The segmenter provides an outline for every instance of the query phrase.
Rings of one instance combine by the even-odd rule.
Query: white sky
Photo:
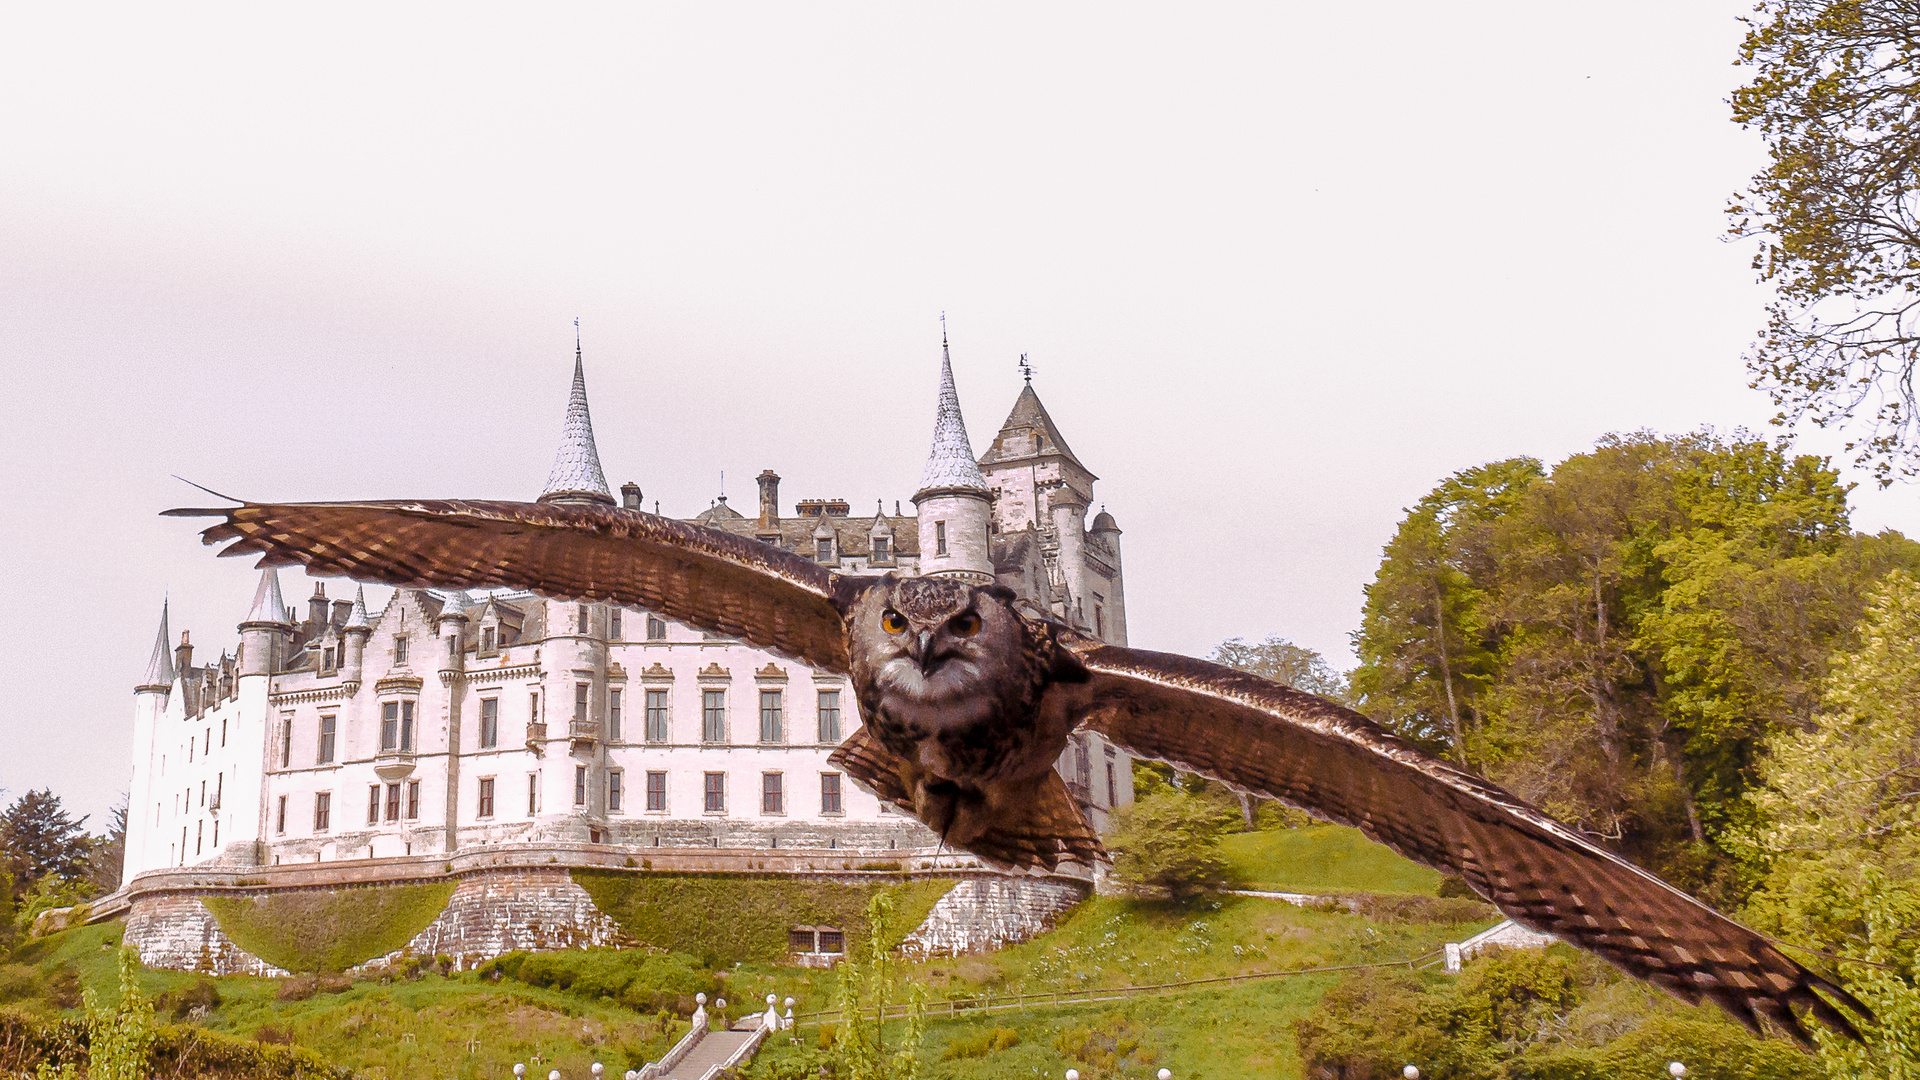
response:
[[[1280,632],[1346,663],[1364,586],[1403,509],[1449,472],[1506,455],[1564,458],[1610,430],[1761,426],[1770,412],[1739,360],[1765,304],[1742,245],[1722,241],[1724,202],[1761,160],[1761,145],[1726,119],[1744,0],[1590,5],[1489,2],[1130,7],[1125,5],[207,6],[10,5],[0,23],[0,361],[5,371],[4,550],[15,585],[0,612],[0,673],[12,702],[0,719],[0,787],[48,786],[98,816],[125,786],[132,687],[144,670],[163,593],[205,657],[233,644],[256,577],[242,561],[217,561],[165,507],[206,501],[168,473],[251,499],[536,496],[552,459],[580,315],[601,454],[612,483],[633,479],[675,516],[708,506],[724,469],[737,505],[765,466],[784,475],[783,499],[838,495],[862,511],[912,495],[931,431],[940,311],[948,312],[960,391],[977,448],[995,432],[1018,391],[1017,354],[1033,357],[1037,388],[1123,528],[1133,643],[1198,654],[1224,638]],[[1856,525],[1920,530],[1911,490],[1861,487]],[[296,605],[312,586],[288,574]]]

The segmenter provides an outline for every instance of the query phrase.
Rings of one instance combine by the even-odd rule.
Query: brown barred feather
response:
[[[1620,858],[1498,787],[1430,757],[1363,717],[1332,702],[1221,666],[1184,657],[1109,646],[1062,636],[1094,675],[1084,723],[1134,754],[1164,761],[1353,827],[1415,861],[1464,878],[1474,890],[1514,920],[1601,956],[1625,971],[1693,1002],[1708,997],[1755,1032],[1765,1016],[1807,1046],[1811,1040],[1797,1012],[1803,1010],[1848,1038],[1861,1039],[1854,1023],[1820,994],[1871,1020],[1872,1012],[1844,989],[1799,964],[1761,937]]]
[[[836,577],[809,559],[749,539],[644,513],[610,507],[532,503],[423,501],[243,505],[231,508],[170,510],[172,516],[216,516],[225,519],[202,531],[207,544],[235,540],[221,555],[259,554],[261,567],[302,565],[310,571],[405,587],[524,587],[557,599],[631,604],[699,628],[738,637],[828,671],[849,671],[845,628],[838,604],[865,584]]]

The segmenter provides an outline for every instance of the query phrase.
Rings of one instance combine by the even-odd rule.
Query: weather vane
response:
[[[1021,353],[1018,366],[1025,380],[1026,384],[1030,386],[1034,370],[1028,359],[1027,354]]]

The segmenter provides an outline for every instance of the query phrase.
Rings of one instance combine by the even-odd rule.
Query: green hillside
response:
[[[1436,895],[1443,875],[1404,858],[1363,836],[1357,829],[1331,825],[1313,825],[1300,828],[1265,830],[1228,835],[1221,844],[1223,856],[1241,873],[1249,889],[1326,894],[1366,892],[1396,895]]]

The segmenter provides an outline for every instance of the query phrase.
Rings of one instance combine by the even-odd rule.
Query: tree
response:
[[[1920,6],[1888,0],[1760,0],[1739,55],[1753,76],[1732,97],[1733,119],[1765,138],[1771,162],[1729,206],[1733,234],[1763,239],[1753,266],[1777,289],[1764,329],[1747,357],[1755,386],[1765,388],[1781,410],[1776,423],[1809,419],[1822,426],[1864,420],[1865,430],[1846,446],[1883,484],[1920,471],[1920,403],[1914,387],[1915,363],[1920,354],[1920,177],[1912,167],[1920,151]]]
[[[1362,629],[1354,638],[1361,663],[1352,674],[1350,692],[1359,708],[1413,742],[1469,767],[1488,750],[1468,745],[1482,728],[1483,701],[1499,649],[1499,633],[1484,606],[1498,563],[1494,529],[1544,473],[1538,460],[1518,457],[1455,473],[1411,509],[1385,550],[1375,581],[1367,587]]]
[[[121,802],[110,811],[108,832],[103,836],[90,838],[89,879],[94,888],[101,892],[110,892],[119,886],[124,865],[128,808],[124,793]]]
[[[0,814],[0,849],[14,877],[16,889],[24,890],[43,878],[53,875],[70,877],[84,875],[90,858],[90,847],[82,830],[84,818],[76,820],[69,816],[49,789],[27,792]]]
[[[1754,925],[1799,944],[1870,962],[1878,967],[1845,967],[1849,988],[1873,1009],[1879,1022],[1869,1051],[1822,1038],[1822,1055],[1831,1075],[1920,1078],[1920,893],[1920,703],[1920,585],[1905,571],[1894,571],[1875,588],[1856,646],[1836,658],[1821,713],[1809,729],[1784,731],[1771,741],[1759,769],[1765,782],[1748,796],[1759,821],[1734,838],[1767,874],[1746,911]]]
[[[1118,880],[1131,884],[1165,889],[1178,900],[1231,885],[1232,871],[1220,854],[1219,842],[1236,818],[1234,806],[1207,789],[1195,794],[1179,783],[1154,785],[1143,794],[1137,792],[1134,803],[1117,811],[1115,824],[1107,843],[1114,853],[1113,874]]]
[[[1346,681],[1342,674],[1331,667],[1320,653],[1279,636],[1271,634],[1259,642],[1249,643],[1239,637],[1218,644],[1207,658],[1213,662],[1243,671],[1314,694],[1338,700],[1345,700]]]
[[[868,929],[859,950],[861,958],[844,961],[838,968],[842,1020],[835,1046],[852,1080],[916,1080],[919,1074],[919,1059],[925,1031],[925,985],[916,982],[910,990],[907,1028],[899,1045],[889,1055],[884,1039],[885,1009],[890,1005],[898,983],[888,945],[895,925],[893,893],[882,890],[871,898],[867,911]]]

